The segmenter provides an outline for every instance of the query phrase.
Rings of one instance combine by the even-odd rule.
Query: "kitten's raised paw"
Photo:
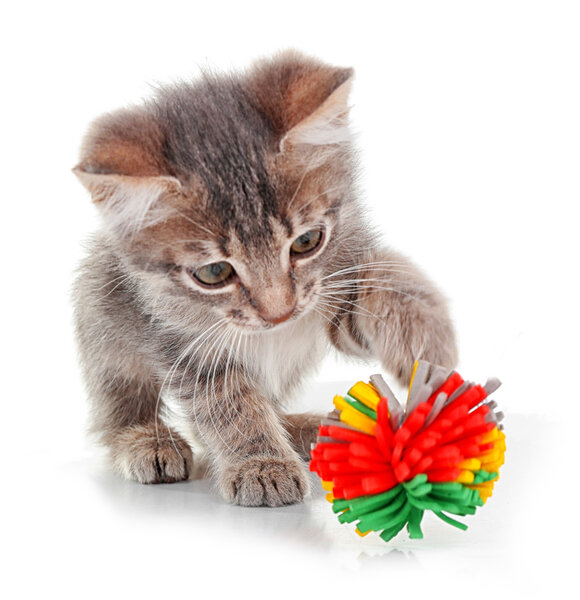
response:
[[[254,457],[226,468],[221,474],[220,481],[222,492],[226,500],[235,504],[246,506],[281,506],[301,502],[309,490],[309,482],[303,466],[296,459],[290,458]]]
[[[175,432],[170,432],[164,425],[160,425],[158,429],[153,425],[140,425],[126,428],[119,433],[111,445],[111,455],[115,468],[127,478],[146,484],[151,483],[172,483],[188,479],[193,467],[193,456],[189,444]]]

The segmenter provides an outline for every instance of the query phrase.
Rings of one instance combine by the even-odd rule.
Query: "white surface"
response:
[[[535,415],[510,414],[506,422],[508,441],[507,461],[492,497],[473,517],[461,518],[470,528],[464,533],[427,514],[423,522],[424,540],[410,540],[404,532],[387,544],[374,533],[360,539],[352,526],[339,524],[314,475],[312,495],[304,504],[282,508],[244,508],[225,505],[206,480],[155,486],[144,486],[115,477],[92,452],[62,456],[33,452],[30,457],[35,473],[9,487],[8,529],[11,543],[3,564],[8,578],[3,578],[3,586],[12,584],[18,598],[50,597],[69,598],[149,598],[180,591],[195,596],[202,587],[214,594],[230,592],[237,596],[262,598],[313,597],[313,593],[351,594],[358,590],[371,595],[392,589],[414,598],[429,596],[488,598],[492,589],[494,597],[537,597],[566,590],[576,560],[570,546],[577,545],[573,495],[567,478],[555,479],[565,471],[558,463],[558,428]],[[329,393],[344,390],[346,382],[313,386],[307,404],[325,410]]]
[[[576,2],[383,2],[340,2],[213,2],[103,2],[14,2],[3,9],[0,48],[3,64],[0,161],[2,168],[2,253],[3,427],[0,439],[3,461],[0,593],[7,598],[161,597],[172,591],[200,596],[200,581],[243,597],[311,596],[327,582],[337,596],[361,582],[365,593],[387,597],[389,588],[410,594],[516,597],[555,594],[575,577],[574,554],[578,541],[574,433],[580,400],[575,379],[579,356],[577,207],[580,196],[580,153],[579,10]],[[75,359],[68,292],[83,240],[98,220],[85,192],[71,174],[82,134],[92,117],[149,94],[149,84],[196,74],[198,65],[240,66],[256,57],[290,45],[335,63],[354,66],[357,74],[352,101],[364,175],[360,183],[373,216],[389,242],[414,258],[441,286],[451,300],[461,344],[461,373],[478,381],[495,374],[505,382],[497,396],[507,415],[509,455],[495,495],[463,534],[437,521],[426,525],[424,541],[361,539],[337,523],[318,490],[306,504],[277,510],[229,508],[202,482],[143,488],[110,475],[84,436],[87,409]],[[356,380],[370,373],[370,367],[328,359],[317,381]],[[331,400],[312,383],[303,401],[314,397],[324,411]]]

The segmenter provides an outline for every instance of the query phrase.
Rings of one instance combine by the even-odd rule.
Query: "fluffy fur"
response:
[[[404,383],[408,381],[413,363],[419,357],[452,367],[456,359],[454,335],[445,303],[439,292],[407,259],[380,245],[366,221],[356,193],[353,146],[348,126],[348,94],[353,74],[291,51],[257,63],[241,74],[205,75],[196,81],[163,88],[146,103],[98,118],[86,135],[76,173],[100,209],[104,220],[79,271],[75,292],[77,334],[83,370],[93,408],[93,423],[118,472],[143,483],[173,482],[188,478],[195,460],[188,443],[160,419],[168,397],[180,404],[199,440],[211,453],[214,476],[225,499],[243,505],[280,505],[301,501],[309,489],[304,464],[319,421],[316,415],[285,415],[283,405],[307,374],[315,368],[331,345],[350,355],[377,358]],[[236,273],[221,286],[207,287],[194,276],[200,267],[223,261],[230,263]],[[320,243],[309,253],[297,254],[292,243],[308,231],[320,232]]]

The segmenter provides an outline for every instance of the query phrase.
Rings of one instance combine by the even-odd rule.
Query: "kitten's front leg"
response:
[[[273,406],[239,374],[229,374],[226,382],[218,376],[213,377],[210,386],[203,385],[204,390],[193,390],[193,418],[194,424],[213,456],[216,478],[222,495],[227,501],[244,506],[279,506],[301,502],[310,489],[305,466],[293,448]]]
[[[338,348],[351,353],[355,349],[375,357],[404,384],[409,383],[415,361],[420,359],[451,368],[457,363],[457,351],[455,335],[445,299],[434,285],[407,259],[387,249],[379,249],[369,256],[368,263],[357,271],[353,281],[333,285],[330,298],[337,308],[334,322],[336,326],[332,338]],[[346,290],[353,290],[351,295]]]

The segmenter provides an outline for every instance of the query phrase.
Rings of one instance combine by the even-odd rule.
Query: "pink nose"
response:
[[[289,311],[277,317],[265,316],[261,317],[266,321],[275,325],[279,324],[289,319],[294,313],[296,306],[294,305]]]

